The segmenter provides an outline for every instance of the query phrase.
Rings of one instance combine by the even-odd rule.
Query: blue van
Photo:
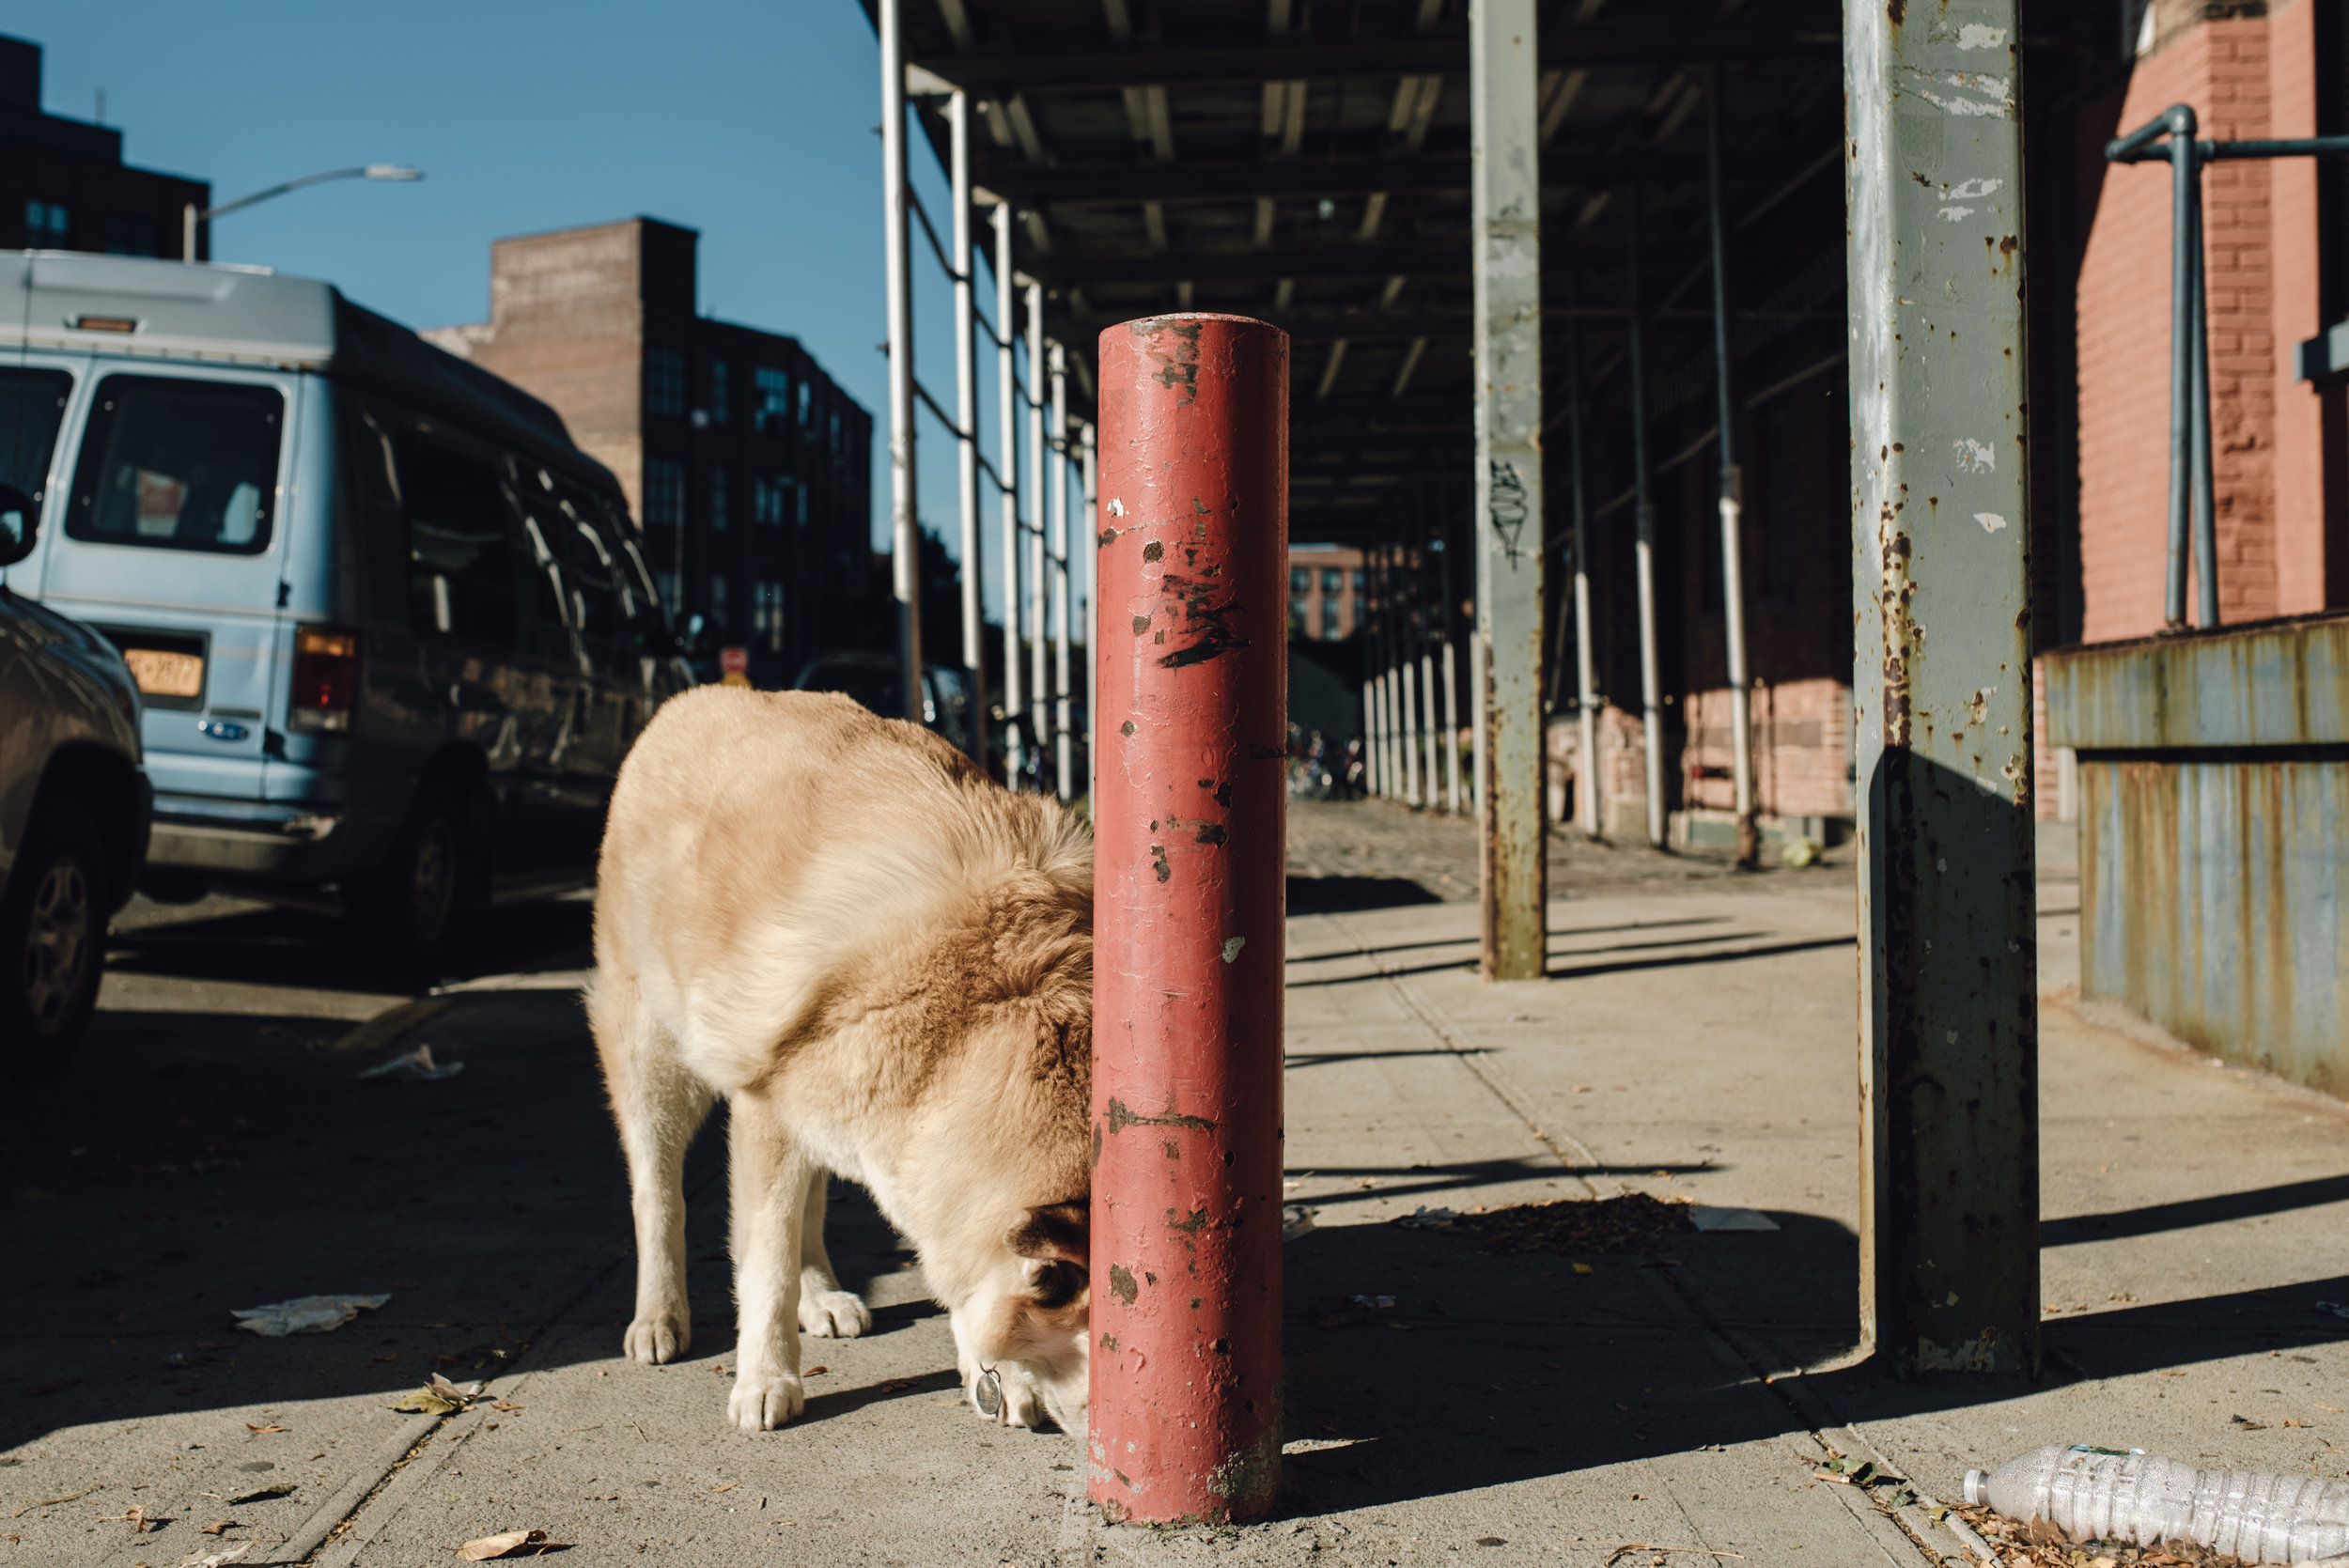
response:
[[[189,898],[210,887],[350,914],[391,956],[424,966],[443,961],[464,920],[496,902],[583,885],[590,877],[609,794],[621,759],[660,702],[689,684],[615,478],[576,447],[552,409],[345,299],[329,285],[254,269],[74,254],[17,253],[0,260],[0,479],[33,502],[39,533],[30,554],[0,575],[9,588],[95,627],[118,646],[141,687],[144,748],[156,796],[145,888],[156,897]]]

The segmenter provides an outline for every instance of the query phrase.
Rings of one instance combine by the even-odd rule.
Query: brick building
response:
[[[0,248],[75,251],[152,256],[179,255],[183,210],[192,203],[200,210],[210,203],[209,183],[125,165],[122,160],[122,132],[117,129],[42,112],[42,53],[39,44],[0,36]],[[208,256],[208,234],[198,233],[198,256]]]
[[[1364,554],[1358,549],[1332,545],[1293,545],[1289,553],[1289,627],[1292,639],[1335,642],[1353,636],[1360,626],[1365,593]]]
[[[644,527],[647,554],[675,616],[705,615],[710,642],[748,644],[758,685],[786,685],[815,653],[867,642],[872,420],[791,337],[700,317],[696,303],[696,231],[643,217],[631,220],[499,241],[492,247],[490,320],[428,331],[425,336],[519,384],[554,406],[582,447],[614,471]]]

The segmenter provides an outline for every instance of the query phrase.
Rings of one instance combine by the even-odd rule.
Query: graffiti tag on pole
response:
[[[1525,487],[1513,462],[1494,458],[1489,464],[1490,474],[1487,510],[1490,522],[1513,567],[1521,558],[1521,535],[1530,511]]]

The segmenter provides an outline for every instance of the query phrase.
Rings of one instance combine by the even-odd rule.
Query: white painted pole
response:
[[[1066,410],[1066,364],[1064,345],[1054,341],[1049,349],[1052,437],[1050,494],[1052,517],[1050,598],[1053,614],[1054,709],[1053,714],[1056,796],[1065,802],[1074,799],[1070,689],[1070,633],[1071,607],[1069,489],[1071,474],[1069,429]]]
[[[1030,676],[1037,746],[1042,749],[1050,722],[1047,629],[1049,588],[1046,545],[1046,518],[1050,454],[1046,425],[1047,350],[1043,327],[1043,292],[1041,284],[1032,281],[1027,284],[1027,388],[1033,496],[1029,508],[1029,626]]]
[[[998,204],[993,213],[999,421],[999,466],[1003,555],[1003,708],[1005,716],[1004,781],[1008,788],[1019,788],[1025,758],[1018,723],[1023,706],[1023,674],[1019,635],[1020,590],[1019,488],[1018,384],[1014,334],[1016,291],[1013,257],[1013,210],[1008,202]]]
[[[1097,427],[1090,421],[1082,425],[1081,456],[1081,489],[1084,542],[1081,545],[1086,566],[1083,606],[1078,624],[1091,629],[1096,624],[1099,537]],[[1084,729],[1085,733],[1087,796],[1089,808],[1097,776],[1097,659],[1091,642],[1096,633],[1088,629],[1085,667],[1087,685]]]
[[[898,0],[879,0],[878,23],[882,86],[885,293],[890,408],[889,446],[891,471],[893,588],[898,617],[898,649],[905,716],[919,723],[923,716],[923,654],[920,636],[918,507],[916,483],[911,322],[907,223],[905,71]]]
[[[987,768],[988,745],[983,641],[982,565],[980,540],[973,241],[971,226],[970,107],[967,93],[957,90],[949,97],[953,200],[952,227],[955,301],[961,612],[961,649],[966,687],[971,754],[982,771]]]

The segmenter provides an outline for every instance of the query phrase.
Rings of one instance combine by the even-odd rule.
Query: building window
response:
[[[1306,633],[1309,600],[1301,598],[1293,598],[1289,602],[1289,624],[1292,633],[1301,636]]]
[[[753,597],[753,640],[764,640],[770,651],[780,652],[783,644],[784,624],[784,586],[779,581],[754,582]]]
[[[70,215],[66,205],[34,199],[26,203],[27,249],[63,249],[67,247]]]
[[[1324,599],[1322,603],[1322,618],[1321,634],[1324,641],[1340,641],[1344,634],[1338,601]]]
[[[719,574],[710,579],[709,607],[708,615],[709,621],[718,628],[724,629],[728,626],[728,581],[724,575]]]
[[[1290,590],[1293,596],[1305,596],[1310,590],[1312,576],[1311,572],[1302,568],[1294,568],[1290,573]]]
[[[754,426],[760,433],[779,428],[788,423],[792,407],[792,381],[786,371],[768,366],[759,366],[754,371],[755,410]]]
[[[683,353],[678,349],[656,348],[648,350],[646,365],[646,411],[650,415],[675,417],[685,414],[685,362]]]
[[[728,477],[725,470],[712,470],[708,475],[708,505],[709,526],[713,532],[725,532],[728,520]]]
[[[1321,591],[1325,598],[1335,598],[1341,594],[1343,585],[1343,574],[1341,570],[1328,567],[1321,572]]]
[[[1352,573],[1352,585],[1355,595],[1359,598],[1366,592],[1366,571],[1362,568],[1355,568]]]
[[[709,368],[710,418],[713,424],[723,425],[730,421],[730,394],[728,365],[722,360],[712,360]]]
[[[662,603],[672,620],[676,620],[681,617],[681,602],[678,596],[678,577],[674,571],[662,570],[655,572],[656,586]]]
[[[158,227],[152,221],[130,217],[117,216],[108,219],[104,247],[107,254],[140,256],[155,256],[160,255]]]
[[[655,458],[646,460],[645,480],[644,517],[647,526],[679,527],[684,514],[684,472],[681,464],[672,459]]]
[[[789,507],[788,491],[792,482],[787,476],[763,475],[754,480],[754,521],[760,526],[780,527],[786,523]]]

